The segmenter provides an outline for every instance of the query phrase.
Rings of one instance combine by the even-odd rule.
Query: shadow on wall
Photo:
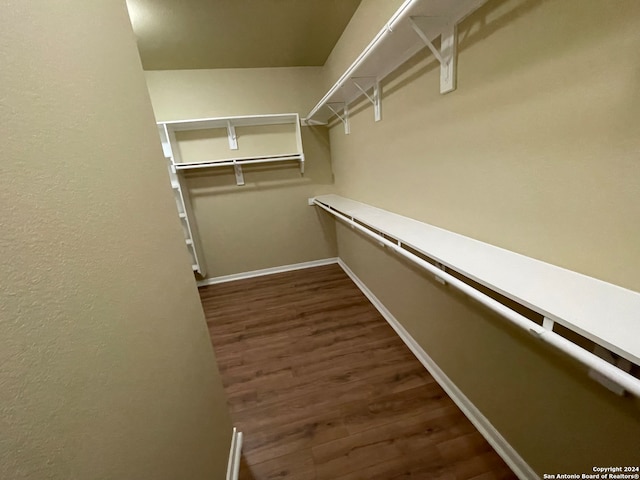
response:
[[[523,68],[530,68],[532,64],[548,59],[550,55],[557,57],[588,44],[597,43],[611,31],[616,28],[615,22],[597,22],[593,16],[583,15],[579,2],[571,1],[557,2],[556,10],[563,11],[569,10],[575,22],[569,25],[559,17],[558,23],[541,23],[532,27],[538,29],[536,37],[540,41],[527,43],[518,48],[511,48],[512,55],[496,55],[494,63],[491,67],[491,74],[484,77],[484,82],[490,82],[496,78],[502,77],[507,73],[512,74]],[[488,2],[458,25],[458,50],[459,54],[488,38],[501,29],[511,27],[515,20],[528,14],[551,0],[497,0]],[[425,47],[401,67],[397,69],[385,79],[385,84],[394,83],[384,91],[384,95],[389,95],[433,70],[439,68],[439,64],[429,50]],[[358,107],[352,109],[352,114],[356,114],[369,104],[358,102]],[[420,65],[420,67],[398,83],[393,82]],[[440,39],[437,38],[435,44],[438,48]],[[589,35],[579,34],[589,30]]]
[[[582,49],[587,45],[598,44],[612,32],[619,28],[619,24],[594,15],[585,7],[585,2],[577,0],[562,0],[554,2],[550,0],[494,0],[487,3],[458,25],[458,51],[463,51],[484,40],[503,28],[513,27],[514,21],[523,16],[528,15],[542,5],[546,4],[557,13],[555,22],[531,22],[528,26],[524,36],[528,38],[536,37],[537,41],[529,41],[513,49],[512,56],[496,56],[492,68],[493,76],[500,77],[506,73],[512,73],[524,67],[528,68],[532,65],[545,60],[552,56],[557,58],[576,50]],[[623,3],[616,3],[612,8],[622,8]],[[492,80],[488,76],[485,80]],[[567,22],[568,17],[571,21]]]
[[[500,0],[488,2],[458,25],[458,54],[487,38],[501,29],[509,25],[517,18],[533,10],[547,0]],[[397,69],[385,79],[385,84],[392,84],[385,89],[384,94],[388,96],[412,83],[417,79],[439,68],[439,63],[429,50],[425,47],[401,67]],[[436,38],[434,45],[439,48],[440,38]],[[527,52],[527,61],[531,61],[531,56]],[[513,65],[509,63],[509,69],[513,72]],[[500,75],[500,71],[495,71],[496,76]]]

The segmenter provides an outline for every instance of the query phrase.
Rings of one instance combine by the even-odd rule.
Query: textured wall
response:
[[[352,107],[351,135],[345,136],[341,124],[330,129],[331,149],[337,193],[635,290],[640,290],[640,161],[640,139],[638,75],[640,71],[640,3],[630,0],[621,2],[564,0],[511,0],[490,2],[459,26],[458,90],[446,95],[439,95],[439,67],[426,49],[383,83],[383,121],[375,124],[369,104]],[[640,409],[637,401],[616,397],[588,379],[585,371],[512,329],[501,320],[407,266],[347,229],[337,228],[339,253],[435,360],[539,473],[589,472],[593,465],[636,463],[640,449]],[[336,57],[350,49],[339,44],[332,55],[337,63],[350,64]]]
[[[327,59],[322,72],[322,82],[325,92],[332,86],[378,33],[392,16],[404,2],[403,0],[363,0],[360,4],[338,42]]]
[[[245,186],[236,186],[232,168],[211,169],[188,175],[188,185],[203,248],[208,276],[212,277],[327,258],[336,256],[335,234],[330,223],[323,226],[315,209],[307,205],[307,198],[332,190],[333,180],[329,152],[328,132],[325,128],[303,127],[302,132],[306,174],[301,178],[297,164],[277,164],[244,167]],[[157,121],[207,117],[299,112],[301,116],[307,113],[319,97],[320,67],[300,68],[196,70],[182,71],[147,71],[146,77]],[[253,140],[238,129],[240,148]],[[202,158],[208,154],[204,148]]]
[[[124,2],[39,2],[3,1],[0,19],[0,114],[4,159],[0,164],[0,250],[0,339],[0,479],[224,479],[231,429],[222,388],[166,178],[150,103]]]

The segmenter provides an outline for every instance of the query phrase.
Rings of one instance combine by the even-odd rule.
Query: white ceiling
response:
[[[128,6],[144,69],[155,70],[266,67],[309,66],[323,65],[361,0],[126,0]]]

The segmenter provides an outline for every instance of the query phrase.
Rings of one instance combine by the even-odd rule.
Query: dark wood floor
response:
[[[244,434],[241,479],[368,480],[415,479],[474,480],[515,479],[514,475],[428,373],[360,291],[336,264],[315,268],[204,287],[200,293],[235,426]]]

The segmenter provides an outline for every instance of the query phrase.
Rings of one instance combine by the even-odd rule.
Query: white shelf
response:
[[[158,129],[164,155],[169,163],[169,178],[184,232],[185,242],[191,256],[193,271],[204,276],[203,254],[189,195],[185,183],[183,173],[190,170],[223,167],[230,167],[234,169],[237,185],[244,185],[243,165],[298,161],[300,168],[300,172],[304,175],[304,160],[299,117],[297,113],[207,118],[158,122]],[[246,156],[227,154],[226,149],[222,159],[199,161],[183,161],[179,142],[175,132],[186,132],[194,130],[225,129],[228,142],[228,149],[232,151],[239,150],[239,141],[235,128],[268,126],[272,125],[293,125],[295,129],[294,138],[290,136],[289,127],[281,128],[262,129],[260,133],[277,130],[285,130],[284,137],[287,145],[284,149],[280,143],[271,146],[271,151],[265,148],[264,138],[259,137],[259,142],[250,142],[247,149],[245,145],[245,153],[254,153],[257,149],[262,150],[261,154]],[[217,131],[212,135],[224,138],[224,132]],[[192,152],[185,151],[185,156],[198,157]],[[221,145],[214,143],[213,151]],[[207,156],[211,146],[210,142],[207,146]],[[244,130],[244,132],[255,131],[255,128]],[[209,133],[205,132],[202,136],[209,137]]]
[[[345,125],[345,132],[349,133],[348,105],[365,94],[374,106],[375,119],[380,121],[380,104],[381,100],[379,82],[423,48],[430,48],[441,64],[441,93],[446,93],[456,88],[456,58],[457,36],[456,25],[483,4],[487,0],[406,0],[358,57],[303,120],[307,124],[325,124],[336,114]],[[441,36],[441,46],[438,50],[431,42]]]
[[[606,348],[633,363],[640,364],[640,293],[513,252],[406,217],[335,195],[325,195],[314,198],[315,200],[392,238],[445,266],[527,307]]]
[[[229,124],[235,127],[286,124],[294,124],[299,122],[299,118],[298,114],[292,113],[274,114],[243,116],[217,117],[160,122],[158,124],[163,124],[174,131],[178,131],[221,128],[227,128]]]

